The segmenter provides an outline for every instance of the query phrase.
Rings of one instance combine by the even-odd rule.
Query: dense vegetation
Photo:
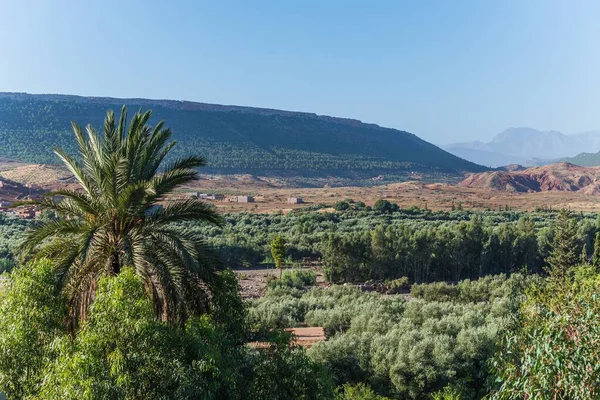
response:
[[[554,235],[557,212],[547,211],[530,212],[506,211],[487,211],[474,213],[469,211],[438,212],[414,209],[381,210],[350,202],[350,207],[343,212],[325,213],[309,208],[286,214],[225,214],[222,227],[180,222],[182,229],[202,235],[218,254],[221,261],[227,267],[254,266],[264,262],[272,262],[272,243],[278,237],[283,237],[288,267],[308,260],[323,261],[329,279],[336,283],[391,279],[406,277],[412,282],[455,281],[512,272],[542,272],[547,265]],[[577,260],[592,261],[599,228],[595,214],[572,213],[573,227],[571,249]],[[5,232],[2,256],[11,260],[25,228],[32,223],[8,217],[0,220],[0,228]]]
[[[527,289],[527,298],[516,317],[512,319],[499,343],[497,351],[490,363],[492,372],[498,378],[494,382],[491,399],[503,399],[529,398],[536,399],[556,398],[563,399],[596,399],[600,397],[600,382],[597,377],[600,372],[600,355],[598,345],[600,338],[600,310],[597,296],[600,288],[600,276],[597,267],[586,265],[571,269],[570,277],[566,279],[552,275],[550,279]]]
[[[249,338],[249,332],[244,326],[245,314],[236,292],[237,286],[231,273],[223,275],[229,285],[215,295],[213,312],[189,319],[181,329],[155,319],[153,306],[140,279],[128,267],[116,276],[102,278],[99,282],[96,298],[85,321],[74,337],[67,328],[68,302],[61,290],[58,277],[51,262],[41,261],[15,270],[6,293],[0,301],[0,390],[11,398],[62,399],[278,399],[290,398],[307,399],[333,398],[333,387],[328,375],[321,366],[308,358],[303,350],[289,345],[286,336],[263,337],[268,345],[264,351],[256,351],[245,345]]]
[[[554,223],[557,213],[545,211],[526,213],[510,211],[492,211],[473,213],[465,211],[435,212],[424,210],[380,210],[351,202],[351,208],[335,213],[325,213],[307,209],[284,215],[231,214],[225,216],[226,225],[222,228],[205,227],[189,229],[200,229],[220,252],[223,260],[229,266],[254,265],[270,258],[270,245],[274,236],[282,236],[287,244],[287,254],[291,264],[306,259],[322,260],[328,278],[333,282],[358,282],[372,279],[383,280],[406,276],[413,282],[451,281],[512,272],[541,272],[546,265],[554,235]],[[585,246],[585,259],[591,260],[598,226],[594,214],[571,214],[578,222],[573,234],[573,249],[579,261]]]
[[[486,363],[494,351],[494,344],[508,316],[517,310],[520,292],[532,279],[516,274],[508,279],[504,276],[490,277],[476,281],[463,281],[459,286],[426,284],[413,291],[413,300],[407,302],[404,297],[365,293],[353,286],[335,286],[304,291],[296,289],[271,289],[264,298],[255,301],[249,315],[255,326],[275,328],[303,325],[324,327],[329,340],[314,345],[309,351],[310,357],[328,366],[337,385],[364,382],[381,394],[397,398],[423,398],[448,386],[459,389],[464,398],[477,398],[486,393],[488,375]]]
[[[169,120],[179,144],[173,151],[173,156],[187,156],[200,149],[207,159],[209,169],[230,173],[271,173],[307,176],[342,175],[358,178],[369,178],[380,174],[393,175],[406,178],[413,172],[422,172],[437,175],[462,171],[482,171],[481,167],[456,157],[428,143],[409,133],[352,120],[319,116],[312,114],[237,107],[227,107],[175,101],[123,100],[69,96],[10,94],[0,94],[0,156],[35,162],[56,162],[48,150],[58,146],[70,151],[75,150],[69,131],[71,120],[96,126],[102,126],[101,116],[109,109],[119,109],[124,102],[132,109],[152,107],[155,117]]]

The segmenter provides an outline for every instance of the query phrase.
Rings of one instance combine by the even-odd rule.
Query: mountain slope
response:
[[[100,131],[103,117],[108,109],[118,111],[124,103],[131,112],[140,109],[153,109],[153,123],[164,118],[173,129],[174,137],[180,143],[175,149],[175,155],[201,154],[206,156],[211,170],[226,173],[279,173],[313,175],[334,174],[400,174],[413,172],[458,174],[464,171],[481,171],[485,168],[452,155],[410,133],[353,120],[304,113],[245,107],[215,105],[182,101],[135,99],[98,98],[61,95],[34,95],[18,93],[0,93],[0,157],[9,157],[31,162],[55,162],[51,149],[57,145],[73,151],[73,142],[70,130],[70,119],[83,125],[90,123]]]
[[[583,167],[567,163],[557,163],[540,167],[511,171],[496,171],[473,174],[458,184],[459,186],[473,188],[487,188],[501,191],[516,192],[531,192],[554,191],[577,192],[596,195],[600,193],[600,167]]]
[[[600,151],[600,131],[595,131],[571,135],[566,135],[556,131],[541,131],[525,127],[520,128],[510,128],[495,136],[493,140],[487,143],[480,142],[456,143],[442,147],[456,156],[460,156],[471,161],[481,163],[482,160],[489,159],[484,165],[497,166],[513,163],[518,163],[528,165],[539,165],[541,160],[548,162],[566,157],[572,156],[591,149]],[[489,157],[491,153],[494,157]]]

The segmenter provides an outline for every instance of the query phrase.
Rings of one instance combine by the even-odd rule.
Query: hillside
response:
[[[140,109],[153,109],[153,123],[163,118],[174,131],[174,137],[180,143],[174,150],[175,155],[201,154],[207,157],[211,171],[222,173],[240,173],[313,176],[346,176],[360,178],[368,178],[379,175],[406,177],[417,172],[431,175],[448,174],[455,176],[465,171],[478,172],[485,168],[452,155],[410,133],[349,119],[336,118],[307,113],[167,100],[97,98],[62,95],[34,95],[18,93],[0,93],[0,156],[35,163],[49,163],[56,162],[51,150],[55,146],[63,147],[70,151],[74,150],[69,121],[74,120],[82,125],[90,123],[99,130],[102,126],[102,120],[108,108],[118,111],[124,103],[131,112]]]
[[[600,151],[596,153],[591,153],[585,152],[581,153],[574,157],[564,158],[562,161],[570,163],[577,165],[590,167],[595,166],[600,166]]]
[[[442,147],[453,154],[476,163],[497,167],[502,165],[515,163],[532,166],[543,165],[567,157],[574,156],[585,151],[600,150],[600,131],[594,131],[583,133],[566,135],[556,131],[541,131],[530,128],[523,127],[519,128],[510,128],[498,134],[489,142],[485,143],[480,141],[450,144]],[[565,160],[576,164],[584,164],[571,159]]]
[[[582,167],[567,163],[558,163],[535,168],[513,171],[497,171],[474,174],[457,184],[462,187],[475,188],[487,188],[500,191],[515,192],[536,192],[553,191],[576,192],[592,195],[600,194],[600,167]]]

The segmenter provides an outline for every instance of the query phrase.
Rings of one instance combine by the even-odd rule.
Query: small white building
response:
[[[197,195],[198,199],[209,200],[224,200],[224,195],[220,194],[206,193],[202,193]]]
[[[287,203],[290,204],[303,204],[303,199],[299,197],[290,197],[288,198],[287,199]]]

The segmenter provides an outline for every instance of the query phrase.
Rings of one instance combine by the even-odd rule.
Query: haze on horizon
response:
[[[95,96],[160,98],[294,110],[358,119],[411,132],[436,144],[488,139],[507,128],[521,126],[572,133],[600,129],[600,55],[597,50],[600,36],[600,3],[592,1],[573,2],[554,0],[483,2],[475,0],[451,2],[435,1],[406,2],[384,1],[371,4],[356,1],[308,2],[297,3],[257,1],[250,8],[245,1],[204,2],[182,1],[174,5],[156,2],[108,0],[97,4],[67,0],[51,2],[38,0],[2,3],[3,22],[0,26],[0,91],[73,94]]]

